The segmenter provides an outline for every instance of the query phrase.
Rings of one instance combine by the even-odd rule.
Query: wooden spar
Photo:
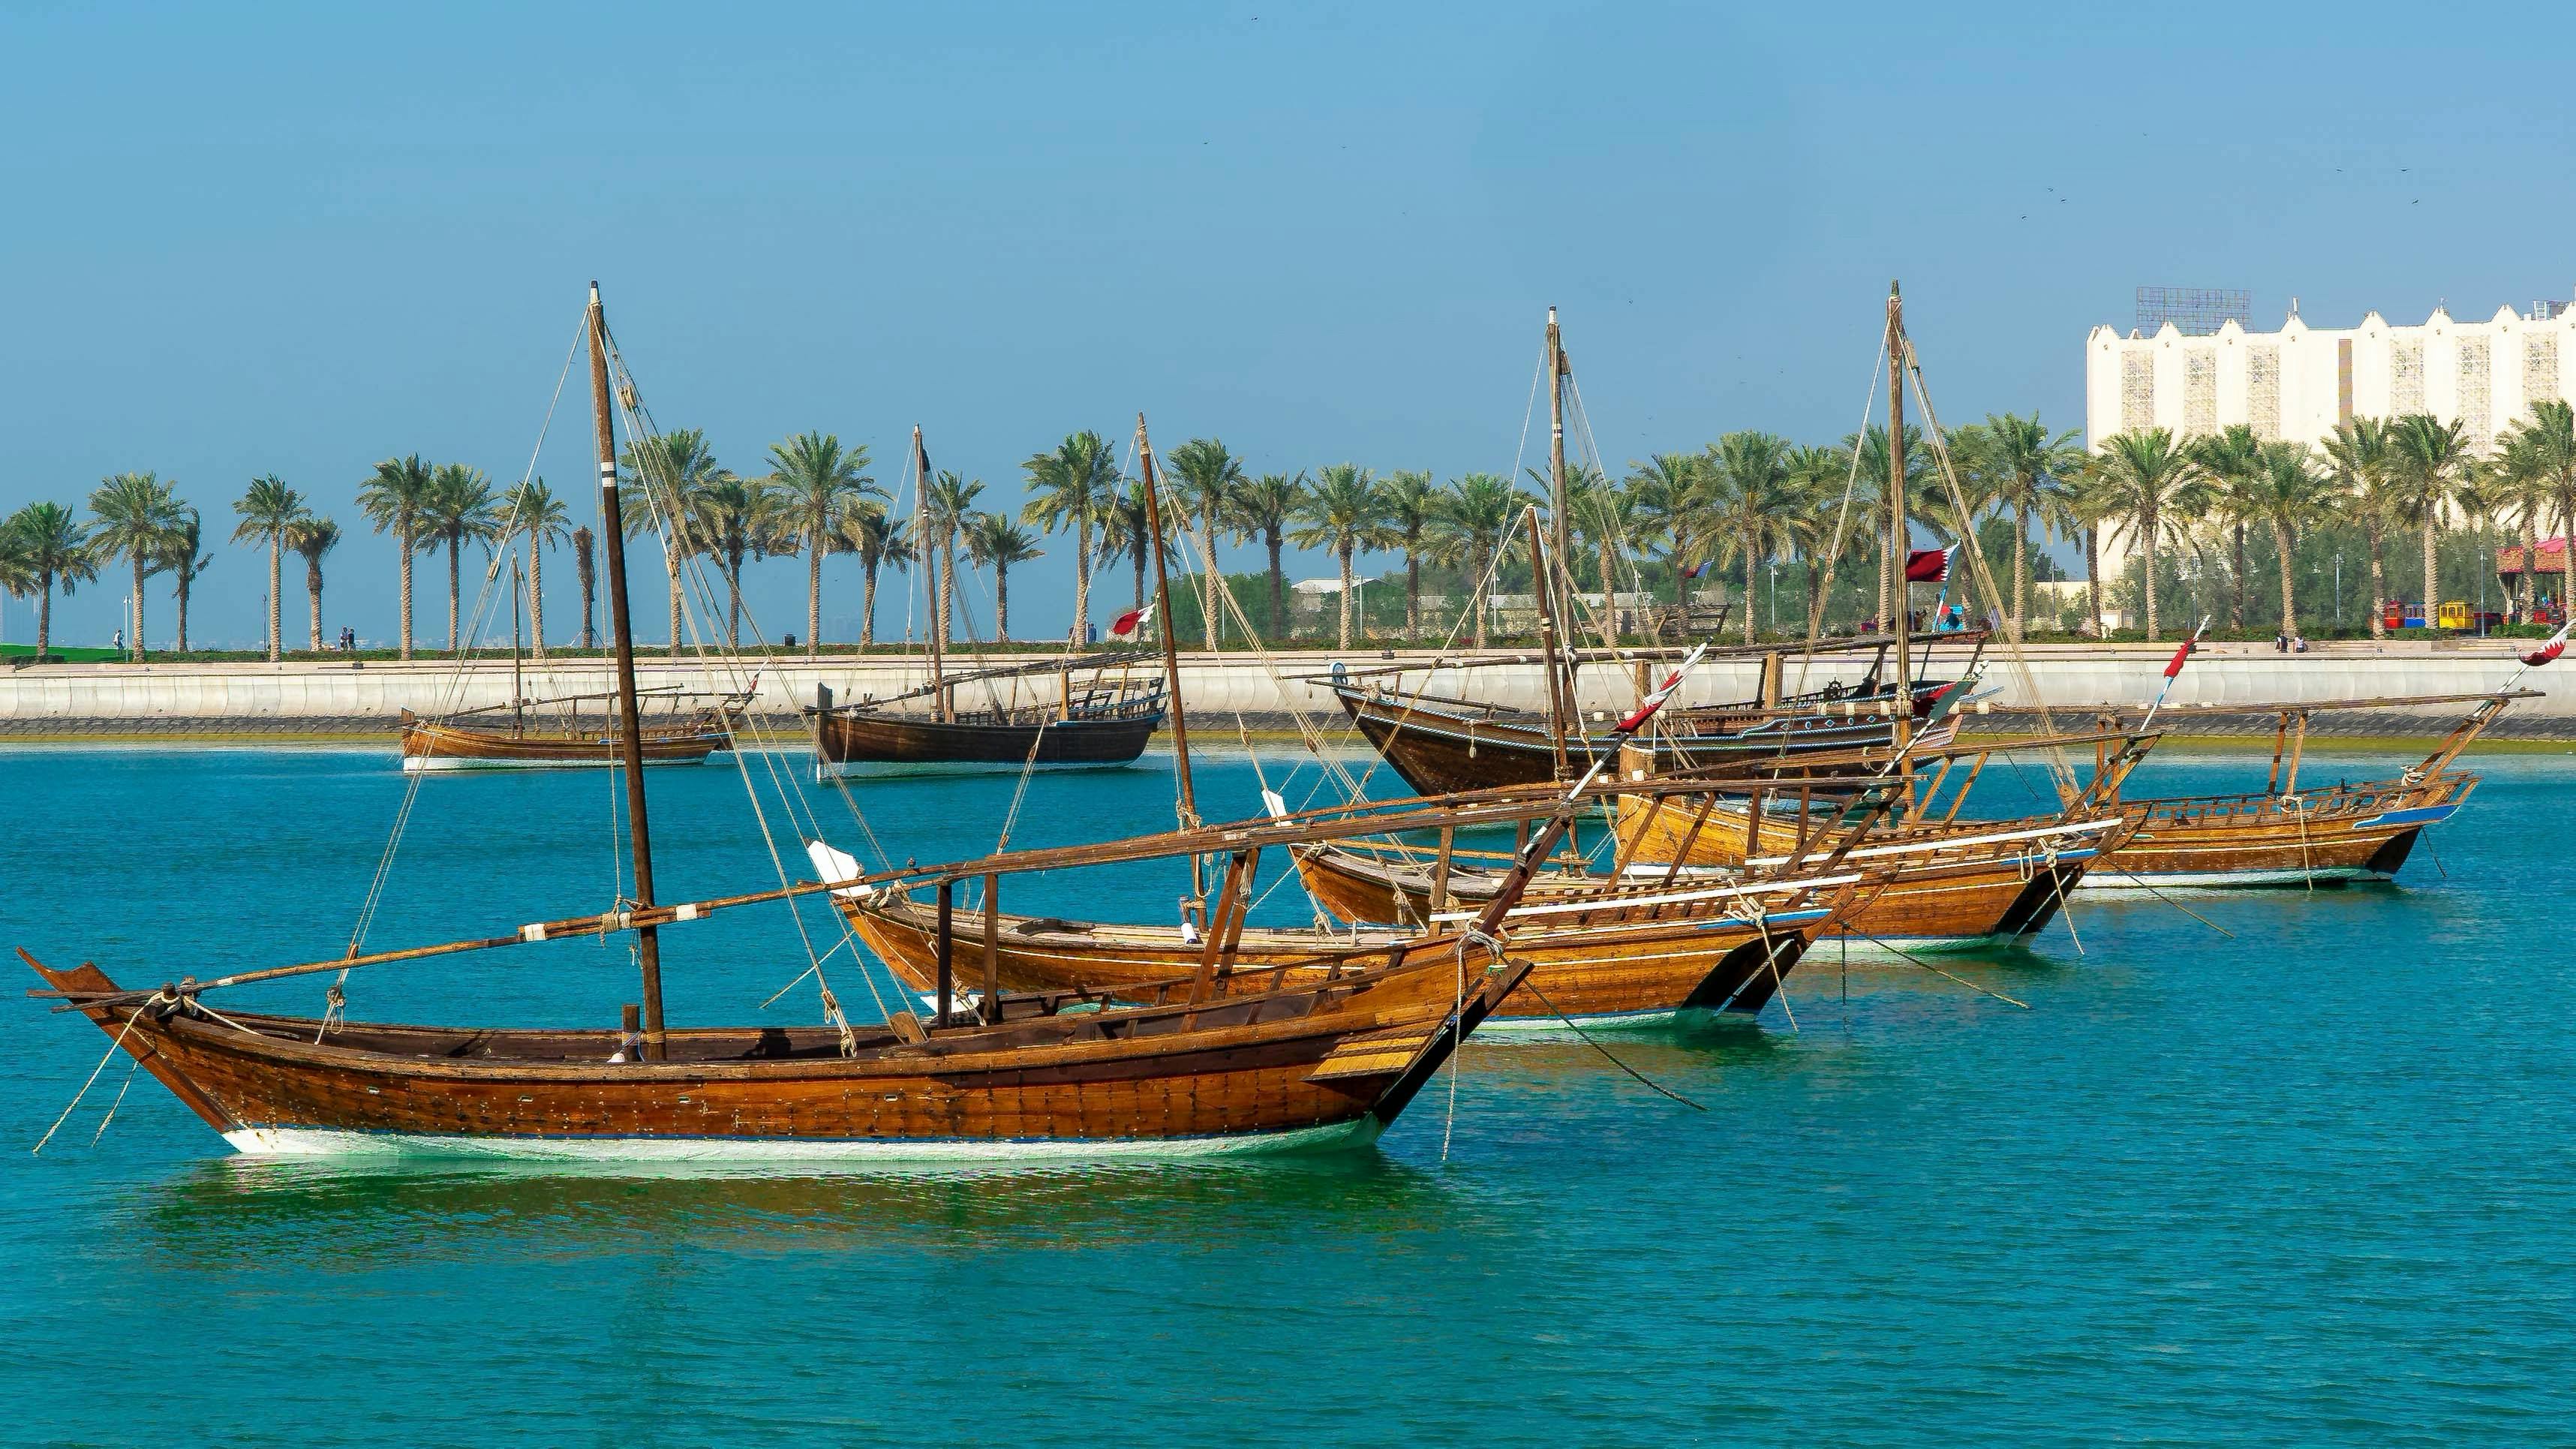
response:
[[[1455,851],[1455,827],[1443,827],[1439,832],[1437,853],[1428,904],[1434,914],[1447,909],[1448,886],[1452,870]]]
[[[1555,306],[1549,307],[1545,334],[1546,360],[1551,411],[1550,496],[1550,531],[1554,547],[1551,555],[1559,560],[1567,556],[1569,504],[1565,460],[1565,428],[1563,382],[1568,370]],[[1534,584],[1543,601],[1549,587],[1545,573],[1534,573]],[[1562,778],[1564,762],[1559,758],[1559,773]],[[1605,580],[1605,591],[1613,586]],[[1542,602],[1542,621],[1546,618]]]
[[[1221,887],[1215,913],[1209,920],[1189,997],[1194,1002],[1207,999],[1220,958],[1231,956],[1234,944],[1240,939],[1241,920],[1246,908],[1251,872],[1258,851],[1232,853]]]
[[[2296,711],[2285,709],[2278,713],[2274,746],[2266,792],[2274,794],[2283,793],[2281,786],[2281,773],[2285,749],[2292,716]]]
[[[2299,769],[2309,722],[2309,714],[2303,710],[2297,713],[2296,730],[2285,781],[2281,788],[2281,793],[2288,794],[2296,792]]]
[[[625,534],[619,494],[603,305],[595,279],[591,284],[589,307],[590,358],[603,539],[617,681],[617,705],[637,906],[650,910],[655,904],[643,759],[643,738],[638,698],[624,544]],[[637,929],[637,957],[641,981],[644,1058],[657,1061],[665,1056],[665,1026],[657,930],[649,924]],[[673,530],[679,526],[672,499],[665,501],[665,513]],[[683,552],[674,538],[670,552],[676,569]]]
[[[1889,409],[1888,435],[1890,471],[1888,487],[1888,537],[1894,575],[1894,616],[1891,621],[1896,670],[1893,698],[1898,702],[1894,741],[1901,753],[1912,735],[1910,619],[1911,585],[1907,578],[1910,549],[1906,507],[1903,391],[1903,329],[1901,296],[1897,282],[1892,280],[1887,304],[1886,345],[1888,353]],[[1910,788],[1911,765],[1901,766]]]
[[[1000,1024],[1001,1016],[1001,991],[999,975],[999,904],[1000,874],[987,872],[984,882],[982,949],[982,1000],[980,1018],[988,1025]]]
[[[1148,532],[1152,535],[1155,584],[1155,613],[1158,620],[1165,670],[1168,716],[1174,739],[1177,819],[1184,832],[1200,825],[1195,802],[1177,654],[1177,635],[1170,610],[1165,552],[1160,520],[1157,472],[1143,414],[1139,412],[1136,437]],[[1203,904],[1206,891],[1203,860],[1196,854],[1191,855],[1192,895]]]
[[[1549,726],[1555,779],[1565,780],[1568,769],[1566,742],[1568,723],[1559,665],[1550,572],[1556,558],[1547,549],[1541,534],[1536,507],[1530,507],[1526,515],[1532,552],[1534,596],[1539,620],[1542,666],[1546,675]]]
[[[935,719],[944,723],[949,717],[949,697],[944,681],[944,621],[939,610],[941,595],[938,552],[930,546],[929,508],[927,492],[930,481],[929,466],[920,426],[916,425],[912,433],[916,494],[915,547],[922,560],[921,575],[926,583],[926,653],[931,682],[928,689]]]

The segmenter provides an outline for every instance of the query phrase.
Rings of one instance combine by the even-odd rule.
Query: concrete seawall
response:
[[[323,662],[37,666],[0,674],[0,737],[390,734],[405,707],[427,714],[508,702],[512,675],[507,662]],[[2300,656],[2247,645],[2211,646],[2195,657],[2173,693],[2174,704],[2224,704],[2470,693],[2498,687],[2516,668],[2511,648],[2502,641],[2328,646]],[[2069,710],[2097,704],[2143,704],[2153,699],[2172,646],[2033,646],[2028,674],[1992,658],[1984,677],[1997,727],[2024,725],[2036,704]],[[1329,691],[1297,676],[1324,674],[1337,656],[1312,651],[1273,656],[1185,654],[1182,683],[1188,708],[1207,730],[1291,728],[1295,709],[1336,725],[1341,715]],[[759,710],[785,721],[827,685],[839,700],[895,694],[927,682],[917,656],[827,656],[745,662],[760,669]],[[2504,737],[2576,738],[2576,661],[2532,671],[2524,682],[2546,696],[2515,704],[2493,732]],[[1544,709],[1539,671],[1535,661],[1473,670],[1438,669],[1427,688]],[[2446,706],[2418,711],[2377,711],[2318,721],[2324,733],[2436,734],[2462,711]],[[1685,699],[1694,703],[1740,700],[1759,691],[1759,662],[1730,657],[1709,660],[1690,680]],[[606,691],[613,681],[604,661],[586,659],[526,668],[527,691],[539,697]],[[643,686],[721,691],[741,678],[725,666],[649,659],[640,665]],[[1579,701],[1587,713],[1619,710],[1634,698],[1629,666],[1586,668]],[[1854,679],[1867,667],[1864,656],[1823,656],[1803,670],[1805,688]],[[1022,682],[1023,700],[1054,697],[1051,673]],[[1945,643],[1933,657],[1935,678],[1959,662],[1958,646]],[[1338,656],[1357,668],[1391,662],[1375,650]],[[1407,652],[1395,659],[1430,667],[1439,656]],[[1801,665],[1788,660],[1788,687],[1801,687]],[[960,704],[982,704],[981,686],[969,686]]]

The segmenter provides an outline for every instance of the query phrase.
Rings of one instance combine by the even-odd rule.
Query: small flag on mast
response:
[[[1957,545],[1938,549],[1909,551],[1905,574],[1907,582],[1947,582],[1950,561]]]
[[[1704,656],[1707,646],[1703,643],[1695,647],[1666,679],[1645,697],[1638,708],[1622,720],[1615,731],[1622,736],[1633,734],[1649,720],[1677,690],[1691,668]]]
[[[2521,655],[2521,662],[2527,667],[2538,667],[2549,663],[2560,657],[2567,645],[2570,634],[2570,624],[2564,624],[2537,650]]]

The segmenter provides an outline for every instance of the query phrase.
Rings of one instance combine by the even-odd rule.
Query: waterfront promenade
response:
[[[423,658],[411,662],[312,660],[231,663],[55,664],[0,672],[0,738],[331,736],[390,734],[404,708],[427,713],[507,703],[513,675],[509,661]],[[2303,655],[2284,655],[2264,645],[2212,644],[2200,651],[2173,692],[2178,705],[2472,693],[2501,685],[2527,641],[2444,641],[2324,644]],[[1250,729],[1293,729],[1293,709],[1336,725],[1341,715],[1328,690],[1301,677],[1324,675],[1338,657],[1357,669],[1397,661],[1429,665],[1442,656],[1430,651],[1382,651],[1183,654],[1184,700],[1205,729],[1230,734],[1239,714]],[[649,658],[639,661],[643,687],[722,691],[759,669],[758,710],[788,718],[827,685],[839,701],[896,694],[927,682],[919,655],[829,654],[742,660],[742,674],[720,664]],[[1991,657],[1984,680],[1999,727],[2033,706],[2032,690],[2053,709],[2152,700],[2173,645],[2031,645],[2028,681],[2000,657]],[[2531,671],[2524,683],[2545,696],[2518,703],[2491,733],[2503,737],[2576,739],[2576,674],[2563,667]],[[1457,672],[1443,670],[1430,685],[1434,693],[1465,693],[1533,709],[1545,707],[1536,664],[1480,668],[1463,690]],[[523,665],[527,693],[539,698],[606,691],[613,685],[605,659],[582,658]],[[2439,733],[2461,711],[2442,707],[2421,712],[2377,711],[2318,720],[2320,733],[2390,736]],[[1758,692],[1758,660],[1726,656],[1708,661],[1692,676],[1686,696],[1693,703],[1744,699]],[[1630,689],[1624,669],[1586,669],[1580,699],[1586,712],[1621,708]],[[1807,671],[1806,688],[1858,675],[1866,658],[1823,655]],[[1943,643],[1934,660],[1936,678],[1959,658],[1956,644]],[[1787,685],[1800,688],[1800,665],[1790,656]],[[1054,682],[1042,676],[1027,686],[1051,692]]]

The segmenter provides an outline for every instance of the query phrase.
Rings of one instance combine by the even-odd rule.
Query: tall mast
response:
[[[525,700],[521,660],[521,640],[520,595],[522,580],[517,554],[514,549],[511,559],[512,576],[511,601],[513,620],[513,710],[514,728],[524,731],[524,714]]]
[[[1568,765],[1566,744],[1568,704],[1561,689],[1557,633],[1549,574],[1552,566],[1534,505],[1526,514],[1533,560],[1534,596],[1538,615],[1542,661],[1547,683],[1548,714],[1555,778],[1561,782],[1567,777]]]
[[[927,655],[930,670],[932,706],[935,720],[945,721],[951,716],[944,681],[944,623],[940,608],[939,553],[932,547],[927,491],[930,480],[928,460],[919,424],[913,429],[916,504],[915,547],[923,562],[921,573],[926,585]]]
[[[1143,415],[1140,411],[1136,437],[1148,532],[1152,539],[1155,585],[1154,609],[1164,657],[1167,701],[1174,737],[1178,819],[1182,829],[1195,829],[1200,822],[1195,808],[1185,713],[1182,701],[1175,632],[1172,626],[1157,484],[1157,471]],[[1193,876],[1196,883],[1201,869],[1199,858],[1193,855]]]
[[[1895,576],[1894,645],[1896,670],[1895,739],[1900,750],[1909,741],[1912,727],[1913,683],[1910,642],[1910,583],[1906,577],[1910,551],[1907,521],[1903,383],[1905,342],[1899,284],[1892,280],[1887,306],[1886,339],[1889,369],[1889,440],[1888,529]]]
[[[1549,307],[1545,336],[1551,415],[1551,455],[1550,537],[1553,545],[1552,556],[1560,560],[1566,557],[1569,539],[1563,384],[1568,368],[1555,307]]]
[[[625,780],[635,887],[634,905],[647,908],[655,904],[641,738],[641,728],[623,540],[626,536],[619,493],[604,314],[597,283],[592,281],[588,313],[591,370],[603,539],[617,681],[619,740]],[[665,1033],[657,928],[649,925],[637,928],[636,939],[642,996],[642,1055],[655,1061],[664,1057]],[[673,567],[678,568],[678,549],[672,549]]]

